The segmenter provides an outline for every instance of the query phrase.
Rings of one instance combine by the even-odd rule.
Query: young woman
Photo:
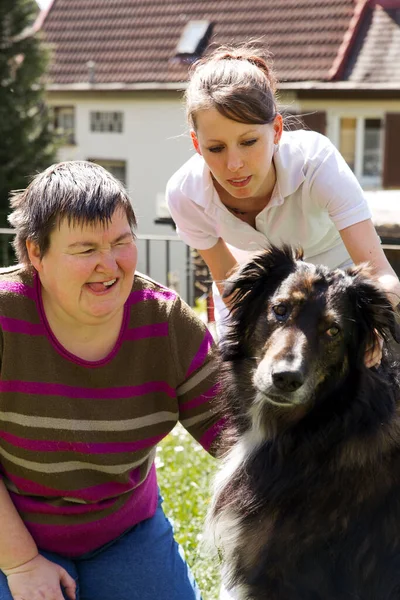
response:
[[[311,131],[283,131],[283,121],[278,109],[275,95],[276,83],[269,59],[248,46],[237,48],[220,48],[194,65],[186,93],[187,114],[196,155],[187,161],[171,178],[167,186],[167,202],[181,238],[189,245],[197,249],[207,264],[214,280],[214,297],[217,321],[222,322],[228,312],[219,295],[221,284],[235,265],[245,259],[247,253],[261,249],[270,242],[276,244],[286,243],[302,246],[308,262],[325,264],[331,268],[342,267],[367,261],[371,263],[377,279],[395,307],[400,299],[400,282],[385,256],[371,220],[371,215],[360,185],[340,154],[325,136]],[[366,355],[366,364],[371,367],[380,361],[380,348],[377,343]]]

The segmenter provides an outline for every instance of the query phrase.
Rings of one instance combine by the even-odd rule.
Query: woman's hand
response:
[[[369,368],[376,366],[379,366],[382,358],[382,352],[383,340],[379,334],[375,331],[375,338],[372,344],[368,347],[367,347],[364,359],[365,366]]]
[[[48,560],[41,555],[37,555],[36,557],[20,566],[9,569],[2,570],[7,577],[8,583],[13,600],[64,600],[61,584],[63,586],[67,595],[71,600],[75,600],[76,594],[76,584],[74,580],[67,572],[64,568]]]

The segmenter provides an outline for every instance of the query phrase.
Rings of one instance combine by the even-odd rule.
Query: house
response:
[[[48,101],[54,110],[55,127],[64,134],[66,142],[60,152],[60,159],[91,159],[104,165],[125,182],[132,195],[142,234],[171,234],[164,199],[165,185],[169,177],[193,152],[187,130],[182,99],[189,64],[208,51],[210,45],[255,40],[266,45],[273,54],[278,77],[280,102],[285,113],[299,115],[308,127],[325,133],[341,151],[362,185],[374,197],[378,212],[382,190],[400,189],[400,169],[397,164],[400,151],[400,0],[217,0],[61,0],[53,0],[48,9],[42,12],[37,23],[52,51],[53,58],[48,81]]]

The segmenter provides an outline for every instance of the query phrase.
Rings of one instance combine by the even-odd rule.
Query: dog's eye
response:
[[[334,325],[327,329],[327,331],[326,332],[329,337],[334,337],[338,335],[340,331],[339,327]]]
[[[286,305],[281,303],[282,304],[280,304],[273,306],[273,310],[275,314],[279,317],[283,317],[287,315],[288,309]]]

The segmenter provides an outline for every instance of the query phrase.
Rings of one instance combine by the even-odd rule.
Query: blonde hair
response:
[[[275,118],[278,111],[275,94],[277,82],[273,71],[271,56],[268,52],[262,51],[251,45],[245,44],[238,47],[228,46],[219,47],[207,56],[194,63],[189,73],[190,79],[185,95],[187,117],[190,125],[196,130],[196,115],[198,111],[215,107],[223,116],[240,123],[263,124],[271,123]]]

